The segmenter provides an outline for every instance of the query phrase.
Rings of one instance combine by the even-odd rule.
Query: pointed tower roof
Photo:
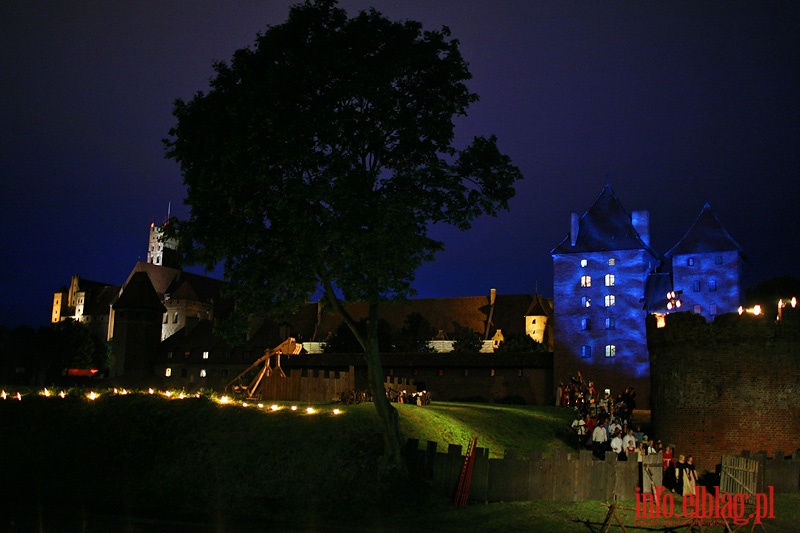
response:
[[[701,212],[693,224],[684,236],[665,256],[672,257],[676,255],[730,251],[737,251],[744,257],[742,248],[729,234],[713,212],[710,205],[706,202]]]
[[[157,294],[146,272],[135,272],[124,287],[118,299],[113,305],[113,309],[143,309],[158,310],[163,314],[166,310]]]
[[[630,216],[612,190],[610,184],[606,184],[589,209],[580,218],[577,236],[573,247],[569,234],[552,250],[551,254],[581,253],[590,252],[620,250],[632,250],[645,249],[656,258],[661,257],[643,241],[634,227]]]

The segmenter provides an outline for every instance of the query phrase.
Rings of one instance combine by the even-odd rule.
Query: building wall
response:
[[[741,273],[742,269],[742,259],[737,251],[676,255],[672,258],[673,274],[673,286],[675,291],[682,291],[681,300],[685,311],[700,312],[707,320],[712,321],[719,315],[735,312],[742,303]]]
[[[723,455],[737,455],[744,450],[773,452],[779,449],[789,454],[800,448],[800,410],[797,405],[800,388],[800,327],[797,309],[784,308],[784,320],[776,324],[773,317],[731,314],[719,316],[713,323],[707,323],[701,316],[688,313],[678,313],[667,316],[665,328],[655,328],[655,319],[648,320],[648,338],[652,367],[653,392],[652,423],[654,437],[676,444],[682,454],[693,455],[700,471],[713,471]]]
[[[644,286],[647,274],[654,267],[652,255],[644,250],[624,250],[554,255],[555,346],[554,365],[554,382],[565,382],[580,371],[585,378],[594,381],[598,389],[611,388],[614,397],[630,385],[637,388],[638,407],[647,408],[649,393],[649,361],[647,352],[645,319],[647,314],[643,309]],[[607,286],[606,275],[614,276],[613,285]],[[614,297],[613,305],[607,305],[606,297]],[[586,298],[590,298],[590,305],[586,306]],[[592,279],[589,287],[587,281],[587,276]]]

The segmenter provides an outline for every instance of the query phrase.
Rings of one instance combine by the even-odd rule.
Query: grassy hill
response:
[[[601,502],[492,504],[454,510],[449,495],[432,494],[424,485],[404,480],[380,481],[377,474],[381,445],[377,420],[372,404],[340,406],[341,414],[332,414],[333,405],[319,405],[312,414],[286,407],[276,411],[255,406],[222,405],[210,397],[171,400],[148,394],[115,395],[108,393],[91,402],[75,391],[64,399],[30,394],[18,400],[0,401],[0,435],[2,440],[0,497],[9,504],[1,525],[20,532],[34,524],[42,531],[94,531],[113,530],[140,531],[335,531],[348,530],[503,531],[524,529],[532,531],[588,531],[580,521],[601,522],[607,510]],[[568,446],[571,412],[559,408],[437,403],[424,407],[399,405],[402,432],[408,437],[465,445],[473,436],[497,458],[509,447],[523,454],[535,449],[546,453]],[[800,499],[788,502],[796,509]],[[101,524],[94,530],[86,524]]]

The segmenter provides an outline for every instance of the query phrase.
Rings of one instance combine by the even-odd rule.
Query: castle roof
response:
[[[120,296],[113,305],[114,310],[123,309],[140,309],[159,310],[162,314],[166,311],[147,274],[143,272],[135,272],[129,279]]]
[[[698,217],[682,239],[666,254],[667,258],[677,255],[731,251],[736,251],[744,255],[741,247],[728,233],[711,209],[710,204],[706,203]]]
[[[172,298],[176,298],[209,303],[212,299],[217,298],[224,284],[221,280],[183,271],[179,269],[152,264],[147,262],[138,261],[126,282],[127,284],[136,272],[145,272],[150,279],[157,294],[162,297],[168,294]]]
[[[631,217],[611,188],[610,184],[606,184],[589,209],[580,217],[575,244],[571,243],[570,233],[551,251],[551,255],[575,253],[621,250],[646,250],[655,258],[660,259],[659,255],[644,242],[632,223]]]

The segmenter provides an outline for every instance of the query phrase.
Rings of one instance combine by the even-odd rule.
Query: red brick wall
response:
[[[744,450],[791,453],[800,447],[800,332],[796,320],[785,320],[776,324],[773,317],[731,314],[721,316],[709,324],[701,317],[687,312],[668,315],[666,328],[656,329],[654,319],[648,319],[648,340],[651,363],[653,436],[676,445],[680,454],[693,455],[699,471],[713,471],[723,455],[737,455]]]

